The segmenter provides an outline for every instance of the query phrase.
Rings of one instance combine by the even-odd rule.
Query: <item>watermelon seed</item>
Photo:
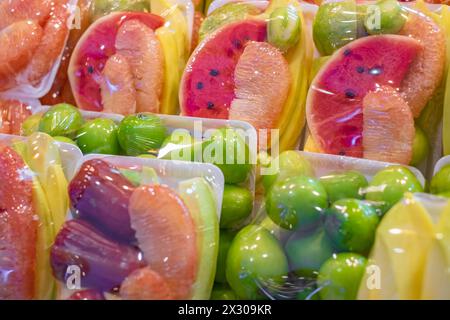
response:
[[[343,150],[342,149],[339,153],[339,155],[344,156],[346,155],[346,152]]]
[[[233,44],[235,48],[240,49],[242,48],[242,44],[240,40],[239,39],[235,39],[234,41],[233,39]]]
[[[345,89],[345,94],[347,98],[352,99],[354,99],[356,97],[356,93],[352,90],[351,89],[347,89],[346,91]]]
[[[214,103],[210,102],[207,103],[207,108],[209,109],[213,109],[214,107]]]
[[[364,73],[365,69],[364,67],[360,66],[359,65],[356,69],[357,72],[361,74],[362,73]]]
[[[219,71],[217,69],[213,69],[210,71],[210,75],[213,76],[218,76],[219,75]]]
[[[94,72],[94,68],[92,66],[88,66],[87,70],[89,74],[95,73]]]
[[[344,52],[344,56],[349,56],[351,54],[351,50],[350,49],[346,49]]]
[[[198,90],[199,90],[203,89],[204,85],[203,82],[198,82],[196,86]]]

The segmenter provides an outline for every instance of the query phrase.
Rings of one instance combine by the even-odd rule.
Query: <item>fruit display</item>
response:
[[[69,32],[69,23],[76,1],[68,0],[51,1],[47,0],[11,0],[0,3],[0,41],[2,49],[0,55],[1,59],[0,72],[0,92],[10,91],[24,93],[37,98],[46,93],[53,81],[52,71],[59,66],[60,60]]]
[[[85,299],[93,300],[106,299],[108,294],[121,299],[143,300],[152,299],[208,299],[212,289],[218,252],[219,226],[219,207],[223,185],[219,170],[209,165],[201,164],[178,178],[168,162],[160,160],[106,156],[102,157],[86,157],[67,187],[71,210],[70,219],[63,224],[50,250],[50,264],[54,275],[58,281],[58,298]],[[72,270],[78,270],[80,276],[78,288],[70,287],[70,280],[66,277]],[[87,294],[80,288],[90,290]],[[144,179],[144,171],[149,179]]]
[[[225,2],[215,1],[210,5],[208,14],[200,27],[200,43],[189,59],[180,84],[180,106],[182,115],[207,118],[244,120],[250,123],[261,132],[266,131],[266,139],[270,141],[271,129],[279,129],[280,150],[290,149],[295,147],[304,124],[306,90],[309,71],[312,58],[312,44],[308,35],[301,7],[296,1],[284,0],[274,0],[266,7],[256,6],[251,2]]]
[[[24,139],[16,136],[0,135],[0,203],[1,211],[0,236],[0,272],[9,275],[0,279],[0,299],[51,299],[55,297],[56,284],[52,274],[50,263],[50,247],[64,222],[69,205],[69,198],[67,192],[68,183],[64,170],[66,163],[62,161],[62,154],[71,151],[57,144],[51,137],[43,133],[36,133]]]
[[[319,7],[312,26],[314,42],[320,54],[326,60],[318,61],[319,70],[313,79],[308,93],[306,113],[310,135],[306,144],[321,152],[397,163],[418,165],[435,152],[438,156],[441,146],[437,133],[442,110],[448,59],[446,49],[449,32],[447,20],[450,13],[445,6],[437,13],[430,11],[422,1],[409,6],[394,0],[382,0],[369,4],[361,4],[351,0],[327,3]],[[437,139],[431,143],[431,151],[427,144],[428,139]],[[425,150],[420,148],[425,144]]]

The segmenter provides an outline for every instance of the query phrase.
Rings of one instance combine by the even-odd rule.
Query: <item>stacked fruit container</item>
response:
[[[443,3],[345,0],[329,1],[263,0],[0,0],[0,299],[56,300],[313,300],[450,299],[450,83],[450,7]]]

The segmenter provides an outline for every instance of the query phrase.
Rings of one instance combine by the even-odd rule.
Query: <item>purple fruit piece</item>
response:
[[[118,290],[123,280],[133,271],[145,266],[142,255],[137,249],[111,241],[87,222],[78,219],[67,221],[58,234],[51,249],[51,264],[54,276],[61,281],[65,283],[74,281],[75,269],[79,268],[81,276],[81,287],[88,288],[92,288],[102,291],[113,291]]]
[[[121,174],[118,169],[103,160],[95,159],[85,162],[69,186],[69,193],[72,207],[76,216],[90,222],[108,236],[116,240],[126,242],[131,242],[135,241],[135,232],[131,227],[128,206],[129,199],[134,189],[132,183]]]
[[[185,69],[181,84],[180,100],[182,115],[209,118],[213,118],[228,119],[230,105],[235,96],[234,72],[239,59],[243,52],[248,41],[255,41],[259,42],[266,41],[266,22],[262,20],[245,20],[233,23],[221,28],[212,34],[199,45],[192,55]]]
[[[69,300],[105,300],[105,298],[102,292],[95,290],[91,289],[87,289],[85,290],[81,290],[74,293],[67,299]]]

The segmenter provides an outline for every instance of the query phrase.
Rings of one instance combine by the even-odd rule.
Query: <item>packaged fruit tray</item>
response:
[[[2,246],[1,250],[0,271],[8,277],[0,277],[0,299],[51,299],[54,295],[54,283],[49,258],[50,249],[56,234],[64,223],[69,205],[69,199],[67,191],[68,181],[68,176],[72,175],[76,164],[82,156],[78,148],[62,143],[58,143],[45,133],[35,133],[27,138],[0,134],[0,176],[1,240]]]
[[[63,299],[208,299],[213,285],[218,247],[220,213],[224,183],[223,175],[218,168],[210,164],[102,155],[89,155],[80,160],[77,173],[72,177],[68,188],[71,207],[69,217],[58,233],[50,250],[50,264],[58,284],[57,299]]]
[[[13,99],[20,98],[28,99],[32,98],[39,99],[48,93],[55,79],[63,54],[76,11],[78,0],[47,1],[39,0],[15,0],[13,1],[3,1],[0,5],[1,18],[0,29],[3,33],[0,39],[2,50],[2,69],[0,69],[0,96]]]
[[[311,82],[307,96],[306,115],[309,130],[302,148],[307,151],[321,152],[417,166],[426,176],[431,176],[435,163],[442,155],[442,145],[446,138],[442,133],[442,115],[446,113],[446,82],[450,50],[446,49],[450,43],[450,12],[447,6],[425,4],[422,0],[409,4],[389,0],[371,2],[346,1],[326,2],[319,6],[305,5],[313,13],[312,24],[312,35],[318,55],[313,63]]]
[[[284,151],[275,159],[279,164],[278,172],[272,176],[263,176],[265,194],[263,204],[255,221],[238,232],[229,245],[226,261],[221,267],[225,270],[225,280],[238,297],[246,299],[267,298],[278,299],[356,299],[359,295],[364,296],[362,279],[365,273],[371,271],[369,262],[374,258],[387,269],[390,265],[381,254],[384,248],[378,242],[385,236],[389,251],[404,246],[401,241],[420,241],[420,219],[431,220],[423,210],[416,216],[405,217],[412,206],[411,194],[424,192],[424,179],[420,171],[411,167],[369,160],[297,151]],[[401,236],[389,242],[389,226],[398,226]],[[389,271],[383,270],[383,282],[391,280]],[[436,206],[447,201],[443,198],[436,197]],[[407,264],[409,260],[400,256],[397,261]],[[408,223],[414,224],[414,233],[407,232],[411,227]],[[230,236],[223,232],[221,239]],[[414,255],[409,246],[408,255]],[[395,272],[402,269],[395,265]],[[438,269],[441,274],[446,269]]]

